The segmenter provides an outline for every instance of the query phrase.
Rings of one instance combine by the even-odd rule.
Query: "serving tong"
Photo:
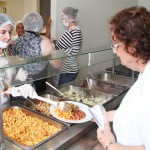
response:
[[[36,104],[31,100],[29,98],[27,99],[37,110],[41,111],[41,107]]]
[[[62,101],[64,102],[57,102],[50,99],[46,99],[46,98],[39,96],[37,96],[33,98],[40,100],[44,102],[49,103],[52,105],[56,106],[57,107],[61,110],[67,112],[67,111],[71,111],[72,110],[70,105],[66,102]]]

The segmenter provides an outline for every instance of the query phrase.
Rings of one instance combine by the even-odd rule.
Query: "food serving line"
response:
[[[77,147],[80,149],[93,149],[98,146],[100,150],[103,150],[101,146],[98,144],[96,136],[96,131],[97,127],[96,124],[90,121],[83,123],[76,124],[72,123],[66,123],[62,121],[57,120],[57,119],[40,112],[39,110],[36,110],[34,106],[33,106],[28,100],[23,103],[18,105],[19,106],[12,106],[13,104],[10,106],[7,106],[7,108],[14,107],[18,107],[30,113],[44,118],[44,120],[49,120],[54,123],[57,127],[61,127],[61,131],[55,134],[51,137],[33,146],[24,146],[15,142],[15,141],[5,136],[5,140],[6,150],[20,150],[24,149],[29,150],[33,149],[38,150],[45,150],[56,149],[60,150],[67,149],[74,149]],[[109,110],[114,109],[119,106],[120,103],[122,99],[131,85],[133,84],[135,80],[131,80],[128,78],[123,77],[121,81],[125,79],[125,84],[128,84],[127,86],[122,85],[117,84],[109,83],[105,82],[107,81],[101,82],[98,80],[93,79],[89,79],[89,81],[85,80],[82,82],[76,83],[78,82],[72,83],[74,85],[66,85],[58,89],[63,93],[67,90],[71,90],[71,91],[74,95],[78,89],[78,94],[79,93],[81,93],[79,91],[84,91],[84,95],[88,96],[92,95],[93,100],[100,97],[101,94],[102,96],[100,99],[102,98],[107,100],[103,103],[103,104],[106,110]],[[58,98],[56,99],[61,98],[60,95],[56,94],[53,90],[53,92],[49,94],[43,95],[44,97],[49,98],[46,96],[57,95],[55,96],[57,97],[53,96],[53,99]],[[82,103],[88,104],[87,100],[82,100],[78,101]],[[98,101],[92,102],[90,102],[91,106],[96,104]],[[112,77],[114,81],[118,82],[121,77],[117,79]],[[33,101],[37,106],[38,104],[38,100],[33,100]],[[105,81],[106,79],[106,75],[110,75],[108,74],[103,74],[104,77],[105,75]],[[107,94],[104,92],[108,91],[112,93]],[[101,91],[99,95],[98,95],[97,91]],[[90,88],[90,92],[86,89]],[[96,75],[95,78],[100,77]],[[127,79],[130,81],[127,83]],[[102,74],[101,77],[102,79]],[[82,88],[84,87],[85,89]],[[90,83],[90,87],[89,86]]]

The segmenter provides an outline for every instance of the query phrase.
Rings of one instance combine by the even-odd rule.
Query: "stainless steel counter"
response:
[[[73,144],[65,150],[77,150],[75,149],[82,150],[104,150],[103,147],[102,147],[97,139],[96,135],[97,127],[95,128],[88,133]]]
[[[51,139],[47,141],[41,145],[35,148],[34,150],[74,150],[78,149],[83,150],[94,150],[99,149],[97,150],[102,150],[104,149],[100,146],[99,142],[96,142],[97,138],[96,135],[96,131],[97,127],[95,123],[91,122],[85,122],[87,123],[75,124],[74,124],[70,126],[64,131]],[[105,106],[106,110],[114,109],[119,106],[119,105],[127,91],[119,95],[115,100],[114,98],[111,102],[106,104]],[[19,147],[13,143],[5,139],[6,150],[21,150],[23,149]]]

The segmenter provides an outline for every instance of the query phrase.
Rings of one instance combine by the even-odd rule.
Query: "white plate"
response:
[[[54,110],[55,110],[56,106],[52,105],[50,107],[50,112],[53,116],[54,117],[62,121],[70,123],[83,123],[88,121],[92,119],[92,117],[88,109],[90,108],[86,105],[78,102],[70,101],[64,101],[70,103],[71,103],[78,106],[80,110],[82,110],[86,115],[86,117],[80,120],[69,120],[62,118],[61,118],[56,114]]]

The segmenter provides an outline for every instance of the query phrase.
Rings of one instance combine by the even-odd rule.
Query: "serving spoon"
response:
[[[45,83],[51,87],[63,96],[66,96],[61,92],[55,87],[46,81]]]
[[[92,89],[88,79],[86,76],[86,79],[88,86],[90,90]]]
[[[94,78],[93,74],[89,71],[88,72],[93,79],[94,79]]]

